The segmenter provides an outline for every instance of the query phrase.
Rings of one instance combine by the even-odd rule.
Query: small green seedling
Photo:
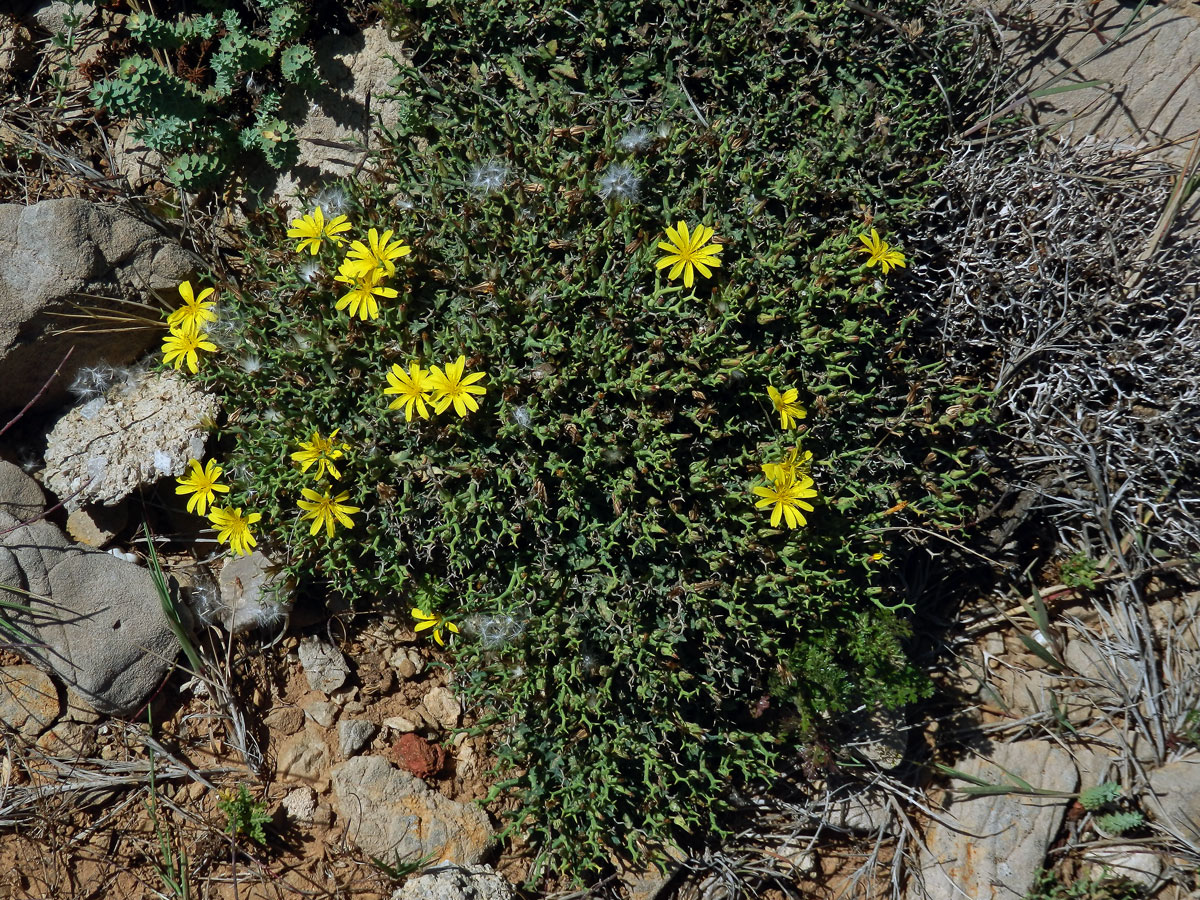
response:
[[[253,799],[245,785],[239,785],[237,792],[229,791],[224,794],[224,799],[218,801],[218,806],[226,815],[228,819],[226,830],[230,835],[248,837],[261,845],[267,844],[263,826],[272,819],[266,811],[266,804]]]

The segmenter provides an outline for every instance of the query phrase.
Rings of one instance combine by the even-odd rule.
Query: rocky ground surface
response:
[[[206,897],[390,897],[394,900],[511,900],[530,863],[525,847],[493,842],[507,801],[481,804],[492,785],[488,739],[463,733],[473,716],[459,705],[437,653],[399,618],[289,601],[262,555],[209,567],[196,520],[155,484],[181,474],[214,409],[168,377],[151,376],[135,363],[160,335],[152,328],[69,331],[77,322],[132,309],[157,318],[156,296],[201,268],[198,257],[153,222],[87,196],[60,159],[29,197],[1,197],[0,212],[0,411],[0,427],[32,397],[37,406],[1,440],[0,584],[19,588],[31,612],[11,619],[31,640],[22,653],[0,649],[0,897],[154,897],[182,853]],[[778,831],[768,854],[733,845],[722,857],[680,861],[671,874],[630,872],[606,887],[637,899],[725,900],[750,883],[768,900],[799,896],[1017,899],[1032,887],[1037,868],[1056,864],[1082,877],[1121,874],[1150,894],[1176,898],[1200,859],[1199,729],[1187,716],[1200,705],[1199,597],[1168,572],[1144,591],[1137,609],[1116,600],[1110,585],[1068,588],[1049,566],[1035,573],[1052,625],[1042,631],[1014,596],[998,616],[994,597],[964,581],[955,608],[960,622],[941,635],[954,659],[939,673],[939,705],[865,723],[853,775],[812,778],[804,801],[756,812],[759,832]],[[1153,4],[1154,18],[1122,31],[1132,5],[1011,2],[994,10],[998,34],[1021,65],[1005,96],[1046,124],[1070,124],[1071,138],[1134,144],[1180,167],[1196,167],[1200,16],[1197,3]],[[276,184],[281,202],[325,173],[344,175],[360,161],[350,143],[364,137],[390,74],[386,33],[374,27],[357,36],[333,36],[318,49],[343,76],[301,129],[305,157]],[[190,672],[146,568],[143,522],[173,541],[165,557],[211,668]],[[39,64],[64,4],[44,3],[1,25],[0,70]],[[148,197],[163,189],[156,161],[136,151],[122,126],[86,161],[100,182],[117,178]],[[253,787],[272,815],[267,846],[230,841],[218,803],[238,783]],[[1147,824],[1124,835],[1105,832],[1076,795],[1105,781],[1121,785],[1123,808],[1143,811]],[[383,869],[428,858],[454,862],[396,885]],[[1029,98],[1054,77],[1097,85]],[[0,142],[28,147],[28,131],[4,118]],[[993,793],[966,793],[983,783],[1002,787]],[[1195,215],[1194,199],[1175,214]]]

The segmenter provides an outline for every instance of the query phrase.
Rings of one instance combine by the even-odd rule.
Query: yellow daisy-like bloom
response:
[[[474,383],[485,377],[485,373],[474,373],[464,378],[465,356],[460,356],[456,362],[447,364],[444,371],[434,364],[430,367],[428,379],[433,392],[434,412],[440,414],[452,404],[456,413],[461,417],[465,417],[468,411],[475,411],[480,407],[472,394],[484,395],[485,387]]]
[[[386,298],[395,298],[398,294],[397,290],[380,285],[385,275],[382,270],[375,267],[362,271],[355,269],[349,260],[342,264],[335,281],[353,285],[352,289],[335,303],[339,311],[349,307],[349,314],[352,319],[356,315],[362,320],[378,318],[379,312],[376,295]]]
[[[300,239],[296,247],[296,252],[303,253],[306,249],[313,255],[317,255],[325,239],[338,246],[344,244],[346,239],[340,236],[343,232],[350,230],[352,226],[345,215],[339,215],[326,223],[322,209],[318,205],[312,214],[293,220],[287,233],[288,237]]]
[[[458,627],[441,615],[426,613],[414,606],[411,611],[412,617],[419,621],[414,630],[419,633],[430,628],[435,641],[441,646],[445,646],[443,635],[443,628],[455,634],[459,633]]]
[[[292,460],[300,464],[302,472],[307,472],[312,465],[317,464],[317,478],[325,477],[326,471],[335,480],[340,478],[340,472],[334,462],[344,456],[344,450],[349,449],[349,445],[344,442],[335,446],[335,440],[340,429],[336,429],[326,439],[320,435],[319,430],[315,430],[310,441],[300,443],[300,450],[291,455]]]
[[[893,249],[879,237],[876,229],[872,228],[869,236],[860,235],[860,239],[865,246],[858,248],[859,252],[869,253],[870,257],[864,265],[871,267],[878,263],[884,275],[888,274],[892,267],[906,267],[906,263],[903,255],[900,251]]]
[[[762,498],[755,503],[757,508],[773,507],[770,521],[771,527],[777,527],[781,519],[785,520],[788,528],[793,528],[807,524],[802,511],[813,511],[814,507],[805,501],[817,496],[812,478],[806,475],[799,475],[796,479],[774,484],[768,487],[760,486],[753,487],[753,492]]]
[[[781,419],[781,426],[785,431],[794,428],[798,420],[806,418],[807,412],[797,401],[799,394],[798,389],[791,388],[781,392],[772,386],[767,386],[768,395]]]
[[[218,348],[209,341],[207,333],[191,330],[172,330],[164,340],[162,347],[165,363],[174,365],[175,370],[179,370],[185,362],[193,374],[198,373],[198,350],[215,352]]]
[[[231,487],[217,482],[223,471],[212,458],[203,469],[198,460],[192,459],[188,462],[192,472],[179,478],[176,495],[193,494],[186,506],[188,512],[204,516],[209,505],[215,505],[216,493],[228,493]]]
[[[414,410],[424,419],[429,419],[429,410],[427,406],[433,387],[431,373],[420,366],[418,362],[413,361],[407,374],[399,364],[393,364],[387,375],[389,386],[383,390],[385,395],[393,394],[399,396],[389,404],[389,409],[405,408],[406,421],[412,421]]]
[[[674,281],[682,272],[685,287],[692,288],[694,280],[694,271],[698,270],[705,278],[712,277],[711,269],[719,267],[721,263],[717,256],[723,249],[718,245],[709,243],[715,232],[711,227],[700,224],[689,234],[688,226],[681,220],[676,229],[666,226],[668,242],[659,242],[657,247],[669,253],[655,264],[658,270],[671,266],[667,278]]]
[[[218,542],[228,543],[232,552],[237,555],[242,556],[249,554],[252,548],[256,546],[257,542],[249,527],[260,521],[262,517],[260,513],[250,513],[244,516],[240,508],[236,509],[213,507],[208,517],[213,526],[218,529]]]
[[[167,327],[173,331],[187,331],[198,332],[208,321],[216,321],[217,316],[213,308],[216,302],[205,299],[214,293],[214,288],[205,288],[197,297],[189,280],[179,284],[178,290],[185,303],[167,316]]]
[[[782,483],[793,481],[799,475],[807,475],[811,469],[812,457],[811,451],[806,451],[801,456],[799,452],[799,447],[793,447],[780,463],[763,463],[762,468],[764,476],[778,486]]]
[[[323,525],[326,529],[328,538],[333,538],[336,522],[347,528],[353,528],[353,522],[349,515],[362,511],[360,509],[343,503],[350,497],[347,490],[332,498],[328,487],[323,495],[304,487],[302,493],[304,499],[298,502],[298,506],[305,511],[302,519],[312,519],[313,523],[310,529],[310,536],[315,536]]]
[[[394,261],[411,253],[412,249],[400,239],[392,241],[393,230],[388,229],[381,236],[376,228],[371,228],[368,233],[369,246],[361,241],[352,242],[347,253],[346,263],[354,265],[360,274],[375,268],[383,270],[387,276],[395,275],[396,269]]]

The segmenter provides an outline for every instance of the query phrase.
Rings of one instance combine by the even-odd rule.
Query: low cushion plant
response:
[[[398,68],[395,121],[386,121],[365,182],[324,191],[300,217],[260,217],[249,237],[243,283],[219,286],[216,322],[177,316],[170,352],[215,388],[226,398],[220,445],[230,493],[209,497],[214,522],[235,553],[259,545],[309,587],[399,609],[445,658],[477,727],[493,738],[498,787],[517,796],[508,824],[539,849],[539,861],[582,878],[620,859],[655,862],[665,847],[720,832],[731,787],[774,780],[802,745],[835,733],[839,714],[863,705],[901,706],[929,687],[904,654],[908,598],[891,588],[892,531],[907,522],[930,530],[959,519],[973,472],[957,428],[976,420],[977,388],[939,379],[940,361],[923,356],[912,315],[893,306],[888,283],[909,276],[903,225],[930,195],[947,100],[930,71],[955,64],[955,49],[869,17],[844,2],[613,2],[571,11],[556,3],[505,0],[389,8],[409,32],[413,65]],[[912,23],[921,6],[896,3],[886,19]]]

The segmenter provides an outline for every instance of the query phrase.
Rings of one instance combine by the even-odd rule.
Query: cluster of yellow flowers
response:
[[[464,374],[467,359],[461,354],[456,361],[425,368],[416,360],[406,369],[393,363],[383,394],[396,396],[388,408],[404,410],[407,422],[452,408],[461,417],[480,408],[476,397],[485,394],[484,373]],[[396,298],[398,292],[383,282],[396,274],[396,261],[412,252],[402,239],[393,240],[393,231],[370,228],[365,242],[353,240],[334,280],[350,287],[335,306],[365,321],[379,317],[378,298]],[[337,464],[351,447],[337,441],[338,429],[325,437],[316,429],[291,457],[306,474],[313,467],[322,492],[302,487],[301,518],[311,520],[310,537],[324,528],[331,539],[338,524],[353,529],[352,515],[362,510],[347,503],[349,491],[334,494],[330,482],[342,477]],[[779,462],[763,462],[762,469],[767,485],[753,487],[759,508],[772,507],[771,525],[793,528],[806,524],[804,513],[815,509],[808,501],[818,495],[811,475],[812,453],[793,446]],[[222,469],[211,459],[205,467],[193,458],[189,474],[178,479],[177,494],[191,494],[187,511],[206,515],[218,531],[218,540],[240,556],[257,546],[251,528],[262,515],[215,505],[217,493],[229,493],[230,487],[219,482]],[[193,374],[198,371],[198,350],[216,351],[202,327],[216,318],[211,287],[196,296],[189,281],[178,286],[185,304],[168,316],[169,335],[163,345],[165,362],[179,369],[186,363]],[[679,221],[675,228],[666,226],[667,240],[657,244],[667,254],[655,263],[658,270],[668,269],[667,280],[682,278],[685,287],[693,288],[696,272],[708,279],[721,264],[713,227]],[[344,214],[327,221],[321,207],[293,221],[286,235],[297,240],[296,252],[318,254],[326,241],[339,248],[348,242],[344,234],[353,228]],[[767,392],[785,432],[807,416],[796,388],[779,390],[768,385]],[[906,264],[902,253],[889,247],[873,228],[858,250],[871,254],[865,266],[880,265],[884,274]],[[439,645],[444,645],[443,631],[458,634],[457,626],[441,615],[412,608],[417,632],[428,630]]]
[[[404,409],[406,421],[412,421],[414,413],[425,419],[430,418],[430,407],[439,414],[452,406],[460,418],[480,408],[474,395],[483,395],[487,389],[476,383],[485,377],[484,373],[464,374],[466,359],[461,354],[456,361],[441,367],[435,364],[426,369],[417,361],[412,361],[407,372],[398,364],[393,364],[387,375],[388,387],[384,389],[384,395],[397,395],[388,408]],[[397,296],[397,290],[383,286],[382,281],[396,273],[395,261],[411,253],[411,248],[399,239],[393,240],[393,230],[385,230],[381,235],[375,227],[368,231],[368,243],[353,241],[334,280],[351,286],[351,290],[337,301],[336,308],[364,320],[378,318],[377,297],[392,298]],[[343,214],[327,222],[319,205],[313,213],[294,220],[287,234],[299,240],[295,250],[317,254],[326,240],[337,247],[346,240],[340,235],[352,227]]]
[[[334,536],[336,523],[351,529],[354,524],[350,516],[362,510],[345,503],[349,498],[349,491],[344,491],[332,496],[332,487],[326,484],[321,494],[309,488],[302,488],[302,499],[297,503],[303,514],[301,519],[311,519],[310,536],[314,536],[325,526],[329,539]],[[333,480],[340,479],[341,474],[336,464],[350,447],[344,442],[339,444],[336,439],[339,429],[335,429],[328,437],[322,437],[318,429],[314,431],[310,440],[299,444],[300,450],[292,454],[292,458],[306,474],[315,464],[317,480],[323,479],[327,476]]]
[[[205,323],[216,320],[215,301],[207,300],[215,291],[208,287],[196,295],[189,280],[179,284],[178,290],[185,303],[167,316],[168,335],[163,343],[164,362],[178,370],[186,363],[192,374],[198,373],[198,354],[200,350],[215,352],[217,348],[203,330]]]
[[[237,555],[247,555],[258,544],[251,530],[252,526],[262,519],[261,514],[254,512],[243,514],[242,508],[216,507],[217,493],[229,493],[230,487],[218,481],[224,470],[211,459],[203,467],[197,459],[191,459],[189,463],[190,473],[178,479],[177,495],[192,494],[187,504],[187,511],[206,517],[218,532],[218,541],[229,545],[232,552]]]
[[[804,512],[812,512],[814,507],[806,501],[817,496],[811,475],[812,451],[805,451],[801,456],[799,447],[794,445],[780,462],[761,464],[768,486],[755,486],[752,491],[761,498],[756,503],[757,508],[772,507],[771,525],[776,528],[782,519],[790,529],[807,524]],[[798,421],[807,417],[807,411],[798,403],[799,391],[795,388],[788,388],[781,392],[773,386],[767,386],[768,396],[780,417],[781,428],[785,431],[796,428]]]
[[[426,371],[414,360],[407,371],[395,363],[386,377],[390,386],[384,389],[384,395],[398,395],[389,405],[390,409],[404,408],[406,421],[412,421],[414,410],[421,418],[429,419],[431,406],[438,415],[451,406],[460,417],[465,417],[468,411],[476,411],[479,407],[474,395],[483,395],[487,389],[476,383],[485,377],[483,373],[473,373],[464,377],[465,357],[460,355],[455,362],[446,364],[444,370],[435,364]]]
[[[397,273],[396,261],[411,253],[412,249],[399,239],[393,240],[393,231],[369,228],[366,244],[360,240],[352,241],[334,280],[349,286],[349,291],[336,301],[336,310],[348,310],[351,318],[358,316],[362,321],[379,317],[378,298],[392,299],[398,296],[396,289],[385,286],[383,282]],[[325,240],[338,247],[347,243],[343,233],[353,228],[344,214],[325,222],[323,210],[318,205],[313,213],[294,220],[287,232],[288,237],[300,239],[295,250],[317,255]]]
[[[232,488],[218,481],[224,470],[211,458],[205,466],[193,458],[189,462],[190,472],[179,478],[176,493],[180,495],[191,494],[186,509],[207,518],[218,531],[218,542],[228,544],[234,555],[246,555],[258,544],[250,527],[261,521],[262,515],[256,512],[244,513],[241,508],[216,507],[217,493],[229,493]],[[330,538],[334,535],[336,523],[352,529],[354,523],[350,516],[361,509],[345,503],[349,496],[348,490],[333,496],[330,486],[325,485],[322,493],[302,487],[302,499],[298,503],[303,519],[311,519],[310,537],[325,527]],[[343,457],[348,444],[336,442],[337,430],[326,438],[315,430],[310,441],[300,443],[300,450],[291,456],[299,464],[303,473],[315,465],[317,479],[341,477],[335,462]]]

